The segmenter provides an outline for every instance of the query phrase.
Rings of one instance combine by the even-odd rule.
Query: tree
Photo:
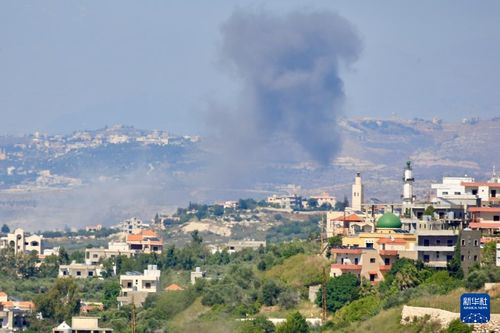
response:
[[[270,306],[276,305],[278,301],[278,298],[281,292],[281,288],[272,280],[270,280],[265,282],[262,286],[262,301],[265,305]]]
[[[454,254],[452,259],[447,265],[448,270],[451,276],[457,279],[463,279],[464,275],[464,273],[461,264],[461,249],[460,238],[459,236],[455,247]]]
[[[357,299],[359,296],[359,282],[357,278],[354,274],[348,273],[340,276],[329,279],[326,286],[326,301],[327,309],[332,312],[336,311],[346,304],[352,301]],[[318,306],[322,307],[322,292],[321,287],[317,297],[316,302]]]
[[[291,288],[287,288],[279,294],[278,299],[278,303],[281,308],[286,309],[291,309],[295,307],[298,304],[299,300],[299,293]]]
[[[48,290],[48,292],[40,295],[35,299],[36,309],[37,312],[41,312],[43,317],[51,319],[56,322],[69,321],[74,314],[79,313],[80,307],[80,299],[78,290],[78,286],[73,278],[65,278],[63,279],[57,279],[53,287]]]
[[[473,331],[472,327],[466,324],[461,322],[460,319],[456,319],[452,321],[451,321],[448,327],[445,331],[442,332],[447,333],[469,333],[473,332]]]
[[[309,208],[316,208],[318,205],[318,200],[314,198],[310,198],[307,200],[307,204]]]
[[[69,255],[64,247],[60,247],[59,252],[59,264],[62,265],[69,264],[70,262],[70,260]]]
[[[491,267],[496,265],[496,241],[492,241],[485,244],[483,249],[481,249],[481,263],[482,265],[487,267]]]
[[[219,217],[224,215],[224,206],[220,205],[214,205],[213,208],[213,212],[214,216],[215,216]]]
[[[192,244],[195,245],[199,245],[203,242],[203,238],[199,235],[199,231],[198,230],[194,230],[191,234],[192,240]]]
[[[102,302],[105,308],[107,309],[111,307],[116,306],[117,302],[117,298],[120,292],[120,285],[118,281],[114,280],[105,280],[105,282],[103,288],[104,289]]]
[[[239,330],[240,333],[273,333],[275,332],[275,328],[274,324],[265,317],[261,315],[257,316],[256,316],[254,320],[248,320],[244,322],[241,326]]]
[[[1,226],[1,231],[2,233],[6,234],[10,233],[10,229],[7,224],[3,224],[2,228]]]
[[[424,215],[430,216],[433,217],[435,210],[435,208],[431,205],[429,205],[429,207],[428,205],[424,211]]]
[[[293,312],[288,316],[286,321],[282,324],[277,327],[276,333],[306,333],[310,332],[309,327],[304,317],[298,312]]]

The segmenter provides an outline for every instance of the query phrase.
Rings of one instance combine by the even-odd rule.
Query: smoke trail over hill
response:
[[[233,158],[239,159],[243,155],[248,159],[265,162],[276,161],[284,157],[291,156],[298,151],[307,153],[311,159],[323,165],[331,161],[340,146],[337,128],[337,120],[340,115],[344,98],[343,83],[338,70],[343,66],[348,66],[356,60],[361,50],[361,42],[352,25],[342,17],[330,12],[293,13],[283,17],[279,17],[264,13],[240,11],[235,12],[222,27],[222,42],[219,49],[222,65],[240,80],[242,88],[237,110],[217,118],[217,127],[230,149]]]

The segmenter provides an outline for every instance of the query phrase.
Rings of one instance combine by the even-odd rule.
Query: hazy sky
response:
[[[75,129],[92,128],[119,123],[146,128],[166,129],[187,134],[206,131],[204,111],[214,102],[231,104],[240,92],[239,82],[221,67],[216,50],[221,41],[220,27],[236,9],[263,10],[279,14],[295,11],[328,9],[344,17],[356,27],[364,45],[359,60],[340,76],[345,82],[346,101],[343,113],[349,116],[391,117],[395,115],[406,119],[412,117],[455,119],[472,116],[489,117],[500,115],[500,1],[302,1],[294,0],[272,1],[237,1],[210,1],[4,1],[0,2],[0,133],[23,133],[31,131],[68,132]]]

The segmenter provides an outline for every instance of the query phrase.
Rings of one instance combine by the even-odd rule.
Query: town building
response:
[[[193,270],[190,275],[191,284],[193,285],[196,283],[196,279],[202,279],[206,277],[206,272],[204,271],[202,271],[200,267],[196,267],[194,272]]]
[[[135,234],[139,233],[143,230],[149,228],[149,225],[145,223],[141,220],[135,217],[125,220],[118,225],[118,227],[123,233],[128,234]]]
[[[72,322],[70,327],[65,321],[51,331],[54,333],[112,333],[114,329],[108,328],[103,328],[99,327],[98,317],[72,317]]]
[[[261,247],[266,247],[266,241],[246,240],[233,240],[228,242],[226,246],[228,253],[234,253],[242,250],[247,248],[255,250],[259,249]]]
[[[401,219],[396,215],[392,213],[386,213],[378,218],[374,232],[361,232],[343,237],[342,242],[343,246],[350,248],[359,248],[374,249],[382,253],[386,253],[392,255],[396,255],[414,260],[417,259],[416,245],[417,239],[415,234],[401,229],[402,225]]]
[[[386,251],[383,255],[373,248],[335,248],[331,250],[334,262],[331,266],[330,277],[336,277],[346,273],[351,273],[355,275],[359,278],[364,278],[374,284],[383,280],[384,278],[384,274],[389,271],[397,257],[397,251],[392,252]]]
[[[0,315],[1,327],[0,331],[10,332],[21,331],[26,330],[29,326],[29,319],[33,312],[35,308],[35,304],[31,301],[9,301],[6,293],[0,291]]]
[[[24,253],[28,253],[34,251],[38,254],[43,254],[43,236],[37,235],[30,235],[24,232],[24,230],[18,227],[13,233],[9,233],[5,236],[0,239],[0,249],[9,248],[14,249],[15,254]]]
[[[327,212],[326,221],[326,234],[328,238],[338,235],[344,235],[342,236],[353,235],[362,232],[367,232],[369,233],[374,231],[374,225],[372,217],[366,217],[361,214],[356,214],[354,213],[348,214],[345,212],[337,212],[333,211],[331,212]]]
[[[490,207],[472,207],[468,208],[468,211],[471,215],[469,226],[471,229],[483,231],[485,234],[489,234],[491,235],[500,233],[500,201],[498,206]]]
[[[300,209],[302,206],[302,199],[301,197],[296,195],[286,196],[281,196],[273,195],[269,197],[266,200],[268,204],[274,205],[280,208],[291,209]]]
[[[96,232],[102,230],[103,226],[100,224],[96,224],[98,225],[94,225],[86,226],[85,229],[87,232]]]
[[[480,243],[481,233],[479,230],[463,229],[460,234],[460,245],[461,265],[463,272],[467,275],[472,266],[480,264],[480,258],[481,254]]]
[[[104,306],[103,303],[99,302],[95,302],[85,301],[82,300],[80,303],[80,314],[87,314],[91,312],[95,312],[102,311],[104,310]]]
[[[59,270],[58,277],[63,278],[71,277],[74,278],[87,278],[100,277],[103,270],[103,268],[101,265],[97,265],[82,263],[77,263],[73,261],[70,265],[60,265]]]
[[[111,242],[108,244],[108,248],[95,248],[85,249],[85,263],[88,265],[96,265],[103,261],[101,260],[111,259],[121,255],[128,257],[132,256],[136,251],[129,248],[129,244],[125,242]]]
[[[138,233],[134,234],[128,234],[126,240],[130,250],[137,252],[148,253],[156,253],[160,254],[163,249],[163,242],[159,235],[155,231],[151,230],[142,230]]]
[[[120,276],[120,285],[121,289],[120,294],[117,299],[120,305],[126,305],[134,303],[137,306],[142,305],[148,294],[157,292],[160,280],[161,272],[156,265],[148,265],[143,273],[137,272],[128,272],[125,274]]]
[[[352,191],[351,206],[354,211],[362,211],[362,207],[364,200],[364,186],[362,183],[361,175],[358,171],[355,178],[354,183],[352,186]]]
[[[185,289],[176,284],[171,284],[163,289],[165,290],[163,291],[170,292],[182,291]]]

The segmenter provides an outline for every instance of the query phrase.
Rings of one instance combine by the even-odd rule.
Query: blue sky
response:
[[[438,117],[451,120],[474,116],[486,118],[500,115],[500,1],[301,1],[295,0],[273,1],[201,1],[27,1],[0,1],[0,133],[24,133],[36,130],[61,133],[119,123],[146,128],[166,129],[181,133],[203,133],[206,129],[205,110],[215,102],[229,104],[236,100],[241,88],[238,81],[224,70],[218,60],[217,47],[220,43],[220,27],[236,9],[265,10],[280,15],[291,11],[326,10],[337,12],[355,26],[363,42],[363,50],[358,61],[342,72],[346,97],[344,114],[350,117],[362,116],[388,118]]]

